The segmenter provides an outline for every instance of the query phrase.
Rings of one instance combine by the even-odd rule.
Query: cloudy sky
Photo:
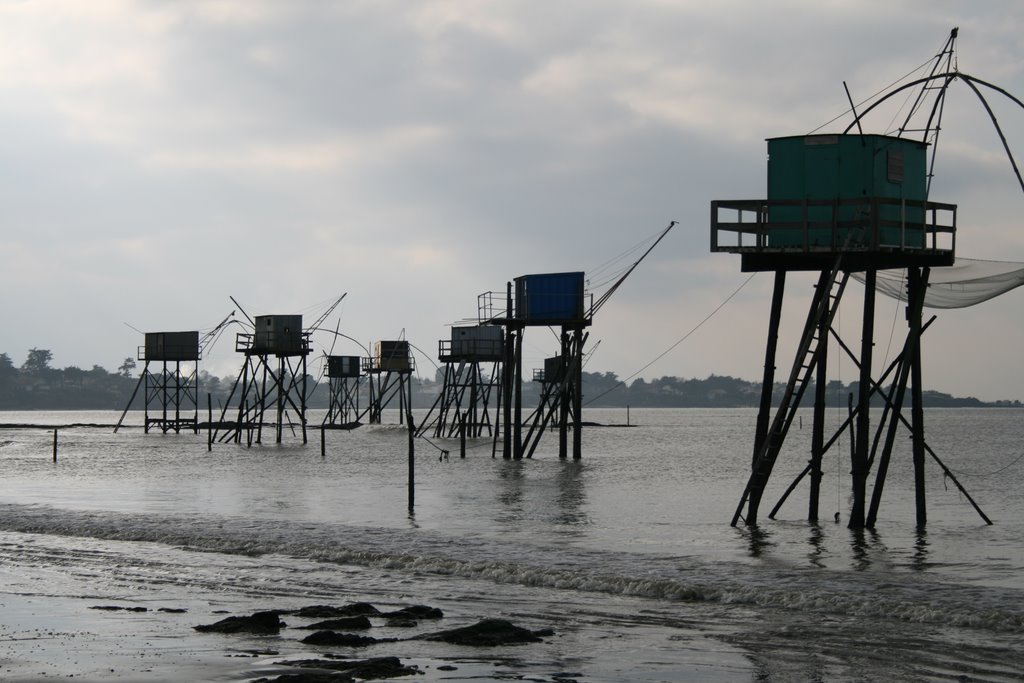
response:
[[[959,25],[958,68],[1024,97],[1024,13],[1018,1],[791,0],[783,2],[632,0],[628,2],[468,0],[235,1],[0,0],[0,349],[20,365],[30,347],[50,348],[54,366],[116,367],[142,343],[141,331],[210,329],[240,303],[250,315],[302,313],[312,321],[343,292],[348,296],[325,324],[365,343],[405,335],[429,354],[455,321],[476,316],[478,295],[526,273],[584,270],[595,287],[673,219],[680,223],[600,312],[590,337],[601,342],[586,369],[629,377],[686,335],[746,281],[737,256],[709,253],[709,201],[765,196],[765,138],[808,133],[847,110],[844,80],[858,102],[929,61]],[[1024,200],[999,141],[973,93],[960,82],[950,92],[932,199],[959,204],[959,255],[1024,261]],[[971,309],[942,312],[924,342],[929,387],[989,399],[1024,398],[1024,289]],[[760,376],[772,276],[756,275],[710,320],[640,376],[728,374],[752,380]],[[781,356],[790,357],[813,277],[790,279]],[[896,304],[886,299],[879,309],[877,357],[893,357],[902,327]],[[1024,111],[992,99],[1011,148],[1024,160]],[[241,366],[227,335],[207,354],[205,368],[231,376]],[[554,337],[544,328],[527,334],[526,367],[555,352]],[[858,312],[852,307],[839,325],[856,343]],[[849,382],[856,373],[850,364],[836,366],[833,377]],[[887,132],[890,120],[870,119],[870,132]],[[334,353],[363,353],[344,339]],[[317,334],[318,349],[331,346],[330,335]],[[851,119],[844,117],[823,130],[841,130]]]

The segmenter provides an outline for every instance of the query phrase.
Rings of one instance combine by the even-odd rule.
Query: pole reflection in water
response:
[[[496,521],[503,524],[516,523],[522,520],[524,515],[523,504],[524,462],[520,460],[504,460],[499,468],[499,476],[498,501],[501,505]]]
[[[930,566],[929,557],[929,543],[927,539],[927,530],[923,527],[917,527],[915,536],[914,551],[911,563],[911,567],[916,570],[922,570],[926,569]]]
[[[775,546],[775,544],[771,539],[772,535],[770,531],[760,526],[754,526],[752,527],[736,527],[741,536],[745,536],[749,550],[750,557],[758,558],[762,556],[765,551]]]
[[[828,554],[825,548],[825,536],[820,526],[816,523],[809,523],[809,529],[810,533],[808,540],[811,549],[807,556],[809,561],[812,566],[824,569],[826,565],[824,559]]]
[[[558,511],[554,521],[559,525],[559,532],[574,535],[582,533],[581,527],[589,525],[591,521],[584,510],[586,499],[584,482],[585,464],[581,461],[572,461],[566,460],[559,463],[561,467],[555,479],[557,490],[556,500]]]

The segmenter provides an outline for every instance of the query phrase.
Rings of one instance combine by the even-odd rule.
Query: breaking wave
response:
[[[1019,590],[954,584],[919,575],[894,575],[882,572],[855,573],[697,561],[688,557],[640,555],[561,547],[527,547],[490,538],[457,538],[420,530],[372,528],[189,515],[176,516],[57,510],[42,506],[0,505],[0,529],[13,532],[160,544],[192,551],[252,556],[277,555],[366,568],[446,576],[555,590],[612,594],[666,601],[716,603],[961,627],[1007,632],[1024,632],[1024,597]],[[17,552],[4,547],[0,553]]]

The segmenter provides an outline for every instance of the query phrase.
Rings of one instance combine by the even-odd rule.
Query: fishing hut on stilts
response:
[[[567,402],[574,394],[567,392],[563,389],[566,379],[565,373],[568,365],[562,354],[544,359],[544,368],[534,368],[532,380],[540,386],[538,404],[532,415],[526,420],[529,425],[525,438],[526,457],[532,457],[543,433],[549,424],[559,424],[560,454],[563,449],[563,424],[567,423],[570,412],[574,406],[571,402]]]
[[[247,445],[261,444],[264,425],[272,426],[275,431],[275,443],[282,444],[285,421],[295,436],[295,421],[299,424],[303,444],[307,443],[306,406],[308,391],[307,358],[310,352],[310,332],[304,331],[302,325],[302,315],[259,315],[252,321],[253,331],[237,333],[235,351],[244,355],[243,365],[222,412],[221,425],[232,425],[219,430],[214,440],[240,443],[244,434]],[[231,402],[237,396],[236,419],[232,423],[228,418]],[[272,422],[266,423],[267,412],[271,414]]]
[[[503,458],[519,459],[532,457],[546,428],[552,424],[557,425],[559,437],[559,458],[567,459],[570,449],[570,430],[572,435],[571,451],[574,460],[582,459],[582,369],[586,358],[584,350],[594,316],[675,226],[677,221],[671,221],[633,263],[596,299],[586,291],[585,273],[581,272],[548,273],[519,276],[507,284],[505,293],[486,292],[478,296],[478,320],[480,324],[500,327],[505,335],[499,392],[500,411],[496,416],[492,453],[497,454],[499,437]],[[542,386],[539,406],[524,421],[522,401],[522,361],[523,335],[528,327],[559,327],[559,355],[545,359],[544,373],[533,376]]]
[[[138,348],[137,359],[144,362],[143,370],[125,409],[114,430],[118,431],[141,386],[144,399],[144,432],[148,434],[151,428],[157,429],[164,433],[171,431],[178,433],[184,429],[198,433],[198,365],[201,355],[199,331],[145,333],[145,344]]]
[[[361,357],[355,356],[330,355],[326,357],[325,374],[328,381],[329,399],[328,411],[321,426],[328,429],[350,429],[359,425],[358,418],[360,409],[359,392],[363,377]]]
[[[806,389],[815,386],[811,458],[802,476],[810,476],[809,520],[817,521],[823,455],[843,430],[825,440],[825,411],[829,339],[834,337],[859,368],[859,389],[846,425],[853,424],[851,529],[873,525],[876,503],[868,516],[866,493],[869,470],[878,455],[876,490],[880,492],[909,383],[911,390],[911,424],[920,523],[924,521],[924,428],[921,395],[921,344],[923,295],[931,267],[952,265],[954,257],[956,206],[925,201],[925,143],[887,136],[855,134],[770,138],[767,200],[712,201],[712,252],[740,253],[743,272],[772,271],[774,280],[760,404],[755,431],[751,474],[732,522],[756,526],[762,496]],[[907,268],[907,334],[899,358],[878,382],[872,375],[877,270]],[[818,277],[787,383],[772,417],[777,345],[787,273],[794,271],[816,272]],[[865,273],[860,356],[840,338],[834,324],[850,275],[855,272]],[[872,439],[869,409],[875,394],[885,398],[889,428],[880,454],[878,437]],[[887,376],[896,379],[891,392],[881,386]]]
[[[383,411],[397,396],[399,403],[399,423],[404,425],[412,403],[412,376],[415,369],[415,364],[408,340],[375,341],[372,356],[363,359],[363,370],[367,376],[368,396],[368,406],[366,410],[370,424],[381,424]]]
[[[751,471],[731,523],[756,526],[767,485],[806,390],[814,390],[810,460],[768,515],[772,518],[803,479],[809,480],[808,520],[818,521],[824,456],[845,431],[851,436],[851,504],[847,523],[851,529],[875,528],[897,432],[904,428],[910,431],[917,526],[927,523],[925,464],[930,456],[987,523],[992,523],[925,440],[922,355],[923,335],[935,318],[923,319],[923,306],[957,307],[975,304],[1021,284],[1021,264],[1011,264],[1017,272],[974,279],[962,272],[970,266],[956,256],[957,205],[930,201],[928,191],[932,174],[927,147],[936,143],[947,86],[957,80],[965,80],[981,98],[978,84],[1006,92],[951,68],[955,28],[928,76],[891,90],[858,114],[850,101],[855,120],[843,132],[768,139],[768,199],[711,202],[711,251],[739,254],[743,272],[772,272],[774,276],[760,403],[755,429]],[[818,276],[782,396],[773,396],[784,291],[789,272],[814,272]],[[875,302],[879,290],[905,303],[906,334],[900,352],[878,377],[874,376]],[[850,395],[847,418],[830,434],[826,429],[825,418],[830,339],[858,367],[857,395]],[[913,86],[921,91],[898,136],[865,134],[860,124],[863,116],[888,98]],[[851,276],[864,284],[860,348],[842,339],[836,320]],[[921,108],[929,91],[937,92],[925,128],[912,129],[910,117]],[[941,279],[940,304],[930,286],[931,278]],[[871,403],[881,407],[877,425],[871,426]],[[925,133],[921,142],[901,135],[911,130]],[[961,273],[961,288],[950,271]]]
[[[416,431],[420,435],[431,429],[436,438],[451,438],[457,436],[471,438],[493,435],[492,400],[497,396],[503,371],[504,349],[503,330],[498,325],[474,325],[452,326],[449,340],[438,340],[438,358],[442,365],[443,376],[441,392]]]
[[[530,457],[551,417],[550,405],[557,405],[557,423],[559,431],[559,458],[567,458],[569,450],[569,432],[572,431],[572,456],[577,460],[582,458],[582,377],[583,349],[588,336],[587,329],[592,323],[593,306],[587,306],[583,272],[569,272],[528,275],[522,276],[507,284],[502,311],[500,298],[493,291],[481,294],[479,300],[481,324],[500,326],[504,332],[504,348],[500,386],[502,454],[504,458],[519,459]],[[522,356],[523,336],[527,327],[560,327],[560,354],[557,359],[559,381],[550,383],[549,411],[534,411],[528,431],[524,434],[522,395]],[[495,451],[499,433],[495,430]]]

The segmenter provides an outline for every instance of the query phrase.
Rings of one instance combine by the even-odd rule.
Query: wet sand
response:
[[[306,671],[285,662],[334,656],[356,659],[397,656],[403,665],[417,668],[420,674],[408,678],[416,681],[520,679],[528,671],[544,665],[531,660],[530,645],[470,648],[431,644],[436,649],[449,651],[442,657],[423,657],[423,644],[404,648],[413,641],[382,643],[362,648],[315,647],[299,642],[312,632],[298,628],[314,620],[283,615],[287,626],[277,635],[198,633],[193,626],[231,616],[222,610],[180,612],[181,606],[125,602],[112,603],[101,598],[11,594],[0,595],[0,679],[30,683],[60,679],[80,681],[132,681],[149,682],[274,680],[278,676]],[[530,680],[572,683],[582,674],[561,670],[529,676]],[[419,628],[407,629],[407,635],[448,627],[440,622],[422,622]],[[395,636],[397,629],[375,629],[376,637]]]
[[[250,666],[235,659],[245,653],[231,651],[224,642],[193,635],[188,613],[157,612],[157,605],[145,612],[111,611],[90,609],[106,603],[101,599],[75,598],[60,596],[2,594],[0,598],[0,677],[6,680],[29,681],[50,681],[61,678],[89,681],[137,681],[226,680],[237,679]]]

